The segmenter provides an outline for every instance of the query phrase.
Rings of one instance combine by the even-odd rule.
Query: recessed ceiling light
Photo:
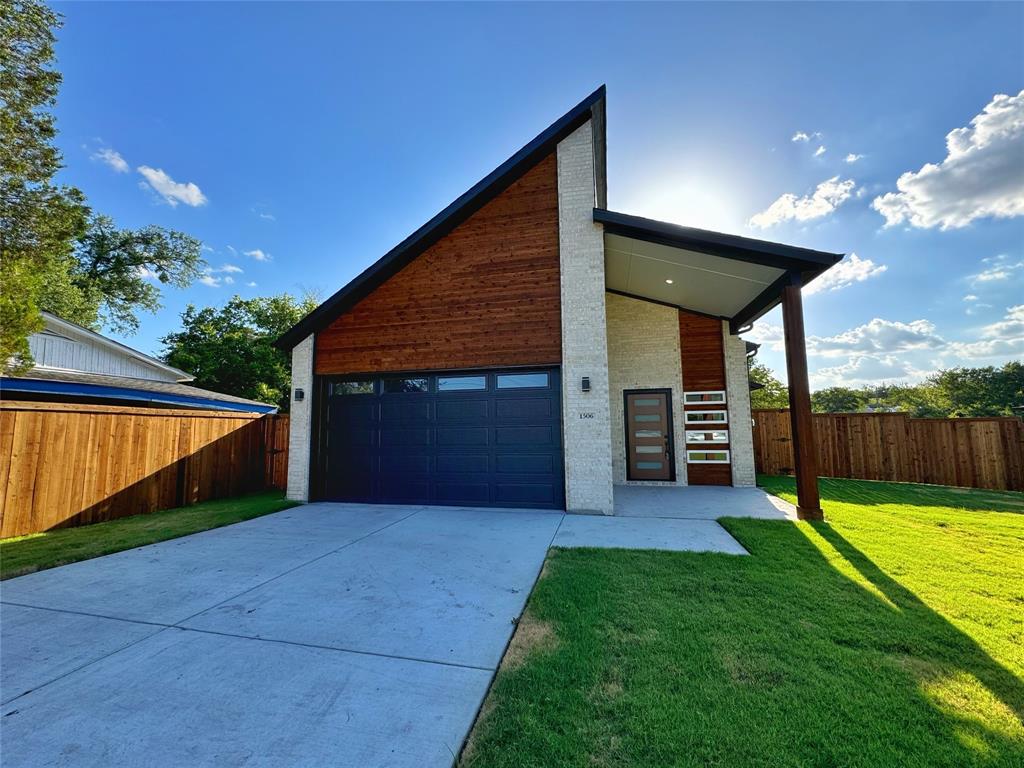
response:
[[[671,279],[667,279],[666,278],[665,283],[670,285],[673,284],[674,281]]]

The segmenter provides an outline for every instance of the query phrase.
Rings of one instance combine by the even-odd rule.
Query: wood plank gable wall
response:
[[[683,392],[726,390],[726,381],[722,324],[720,320],[680,310],[679,315]],[[731,485],[731,464],[713,464],[687,463],[688,483],[692,485]],[[684,411],[703,410],[715,410],[727,407],[723,405],[696,404],[684,404]],[[720,443],[686,446],[692,449],[705,448],[713,450],[729,450],[729,445]],[[691,425],[689,429],[697,429],[698,425]],[[708,425],[709,430],[715,425]],[[684,422],[684,436],[686,427]]]
[[[315,336],[315,373],[336,374],[560,364],[561,353],[559,241],[556,156],[553,152],[455,229]]]

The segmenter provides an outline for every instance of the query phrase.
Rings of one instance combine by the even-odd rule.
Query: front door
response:
[[[625,391],[627,466],[627,480],[653,480],[674,481],[674,470],[670,390]]]

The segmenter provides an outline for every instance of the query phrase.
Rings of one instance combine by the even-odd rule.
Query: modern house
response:
[[[737,334],[779,303],[783,303],[801,515],[820,517],[813,453],[800,288],[842,259],[840,255],[674,225],[607,210],[604,90],[603,86],[551,125],[518,152],[289,330],[276,344],[292,353],[293,394],[288,493],[291,498],[386,503],[556,508],[613,515],[615,484],[751,486],[755,481],[746,346]]]
[[[43,312],[44,329],[28,338],[35,365],[21,376],[4,376],[0,381],[0,394],[6,399],[58,402],[117,404],[138,407],[231,410],[258,413],[275,413],[277,406],[188,386],[194,377],[157,359],[48,312]]]

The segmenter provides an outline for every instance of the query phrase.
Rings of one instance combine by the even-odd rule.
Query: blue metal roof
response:
[[[0,391],[58,395],[66,397],[87,397],[111,399],[175,406],[198,409],[227,410],[254,413],[272,413],[276,411],[276,407],[266,404],[240,402],[134,388],[64,381],[8,377],[1,377],[0,382]]]

